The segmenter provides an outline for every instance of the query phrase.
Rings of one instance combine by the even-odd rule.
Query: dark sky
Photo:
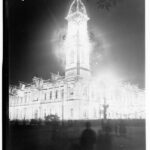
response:
[[[10,48],[9,52],[10,60],[9,68],[10,82],[12,84],[18,84],[18,81],[31,82],[32,77],[36,75],[45,79],[50,78],[50,72],[58,73],[57,72],[63,73],[64,67],[61,52],[61,43],[66,30],[67,22],[64,18],[66,17],[70,4],[72,0],[9,0],[9,12]],[[91,41],[93,45],[93,52],[91,60],[93,60],[92,66],[94,74],[106,71],[113,72],[122,78],[131,82],[131,83],[138,84],[140,88],[144,88],[145,66],[145,27],[144,0],[121,0],[116,6],[112,7],[109,11],[98,9],[96,5],[96,0],[88,0],[88,3],[84,0],[90,20],[88,24]]]

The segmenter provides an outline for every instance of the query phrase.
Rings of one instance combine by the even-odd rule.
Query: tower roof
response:
[[[77,12],[79,12],[85,15],[87,15],[85,6],[81,0],[73,0],[73,1],[70,7],[68,15],[69,16]]]

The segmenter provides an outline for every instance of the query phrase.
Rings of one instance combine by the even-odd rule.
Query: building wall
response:
[[[52,114],[55,115],[55,114],[59,116],[60,120],[67,120],[90,119],[100,119],[104,118],[104,109],[105,99],[108,106],[106,113],[108,118],[112,119],[125,118],[135,118],[139,119],[141,118],[145,118],[145,106],[144,102],[145,100],[144,91],[137,89],[121,88],[113,89],[106,88],[104,92],[104,88],[96,87],[94,83],[90,83],[90,81],[82,80],[78,81],[75,79],[67,81],[68,80],[56,80],[55,82],[51,82],[47,81],[42,84],[38,84],[34,83],[29,86],[23,87],[25,88],[20,87],[13,92],[11,90],[9,97],[9,114],[10,120],[19,119],[19,120],[28,119],[44,119],[48,115]]]
[[[43,83],[42,87],[39,87],[39,85],[35,83],[32,84],[28,87],[21,88],[16,89],[15,94],[10,94],[9,97],[9,109],[10,113],[9,114],[10,120],[19,119],[19,120],[28,119],[43,119],[48,115],[52,114],[54,115],[58,115],[60,119],[68,120],[87,119],[92,117],[89,113],[93,113],[89,110],[89,97],[88,88],[85,82],[81,84],[77,81],[73,79],[74,80],[68,81],[56,80],[56,81],[52,83],[52,82]],[[94,102],[92,105],[96,105],[96,108],[98,104]]]

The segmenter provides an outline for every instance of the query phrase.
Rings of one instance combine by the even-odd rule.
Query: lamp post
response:
[[[104,118],[105,122],[107,118],[107,110],[109,106],[110,105],[106,104],[106,98],[104,97],[103,112],[104,114]]]
[[[63,88],[61,95],[62,93],[62,125],[63,127],[64,117],[64,97],[65,93],[64,95],[64,90]]]

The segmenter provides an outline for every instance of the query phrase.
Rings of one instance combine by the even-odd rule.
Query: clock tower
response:
[[[66,36],[65,45],[66,61],[65,74],[66,78],[69,77],[74,76],[78,76],[84,78],[90,77],[90,60],[89,55],[90,57],[90,51],[91,47],[90,45],[87,27],[87,22],[89,19],[88,15],[87,17],[86,9],[82,1],[80,0],[74,0],[71,5],[67,16],[66,18],[68,22],[67,34]]]

